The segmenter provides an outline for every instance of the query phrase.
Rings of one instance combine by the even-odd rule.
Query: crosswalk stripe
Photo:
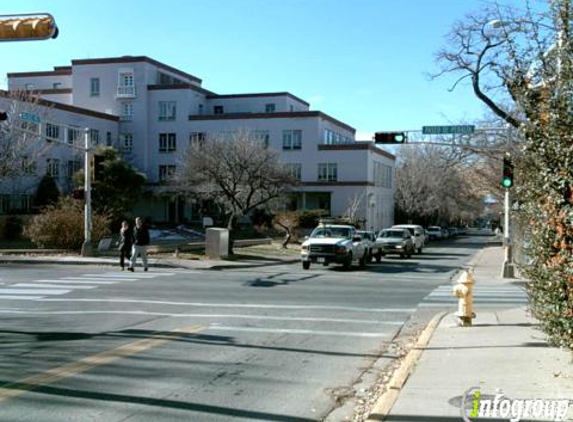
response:
[[[69,283],[71,284],[81,282],[83,286],[84,285],[90,284],[101,285],[106,285],[115,284],[118,282],[112,281],[101,281],[93,280],[95,281],[83,280],[79,280],[73,279],[69,280],[59,279],[40,279],[38,280],[34,280],[35,283]]]
[[[0,294],[4,293],[14,295],[16,294],[21,295],[59,295],[68,293],[73,290],[55,289],[22,289],[0,288]]]
[[[112,281],[116,282],[125,281],[136,281],[139,279],[135,278],[116,278],[104,277],[100,278],[94,277],[88,277],[79,276],[75,277],[63,277],[62,280],[66,280],[85,281]]]
[[[0,294],[0,300],[38,300],[43,298],[43,296],[20,296],[5,294]]]
[[[36,288],[52,288],[73,289],[92,289],[98,286],[75,285],[63,284],[52,284],[32,283],[19,283],[12,286],[15,287],[29,287]]]

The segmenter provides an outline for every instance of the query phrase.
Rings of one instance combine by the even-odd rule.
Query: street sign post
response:
[[[422,126],[422,134],[427,135],[457,134],[473,134],[475,131],[475,125],[452,125],[448,126]]]

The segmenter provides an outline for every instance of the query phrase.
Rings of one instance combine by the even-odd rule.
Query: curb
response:
[[[401,390],[418,361],[423,351],[429,342],[433,334],[441,321],[448,312],[440,312],[434,316],[424,329],[413,348],[408,353],[398,368],[394,373],[388,383],[386,392],[379,398],[377,403],[373,408],[366,422],[379,422],[385,420],[399,396]]]
[[[211,270],[215,271],[228,269],[255,268],[280,265],[295,263],[300,259],[286,260],[252,264],[217,264],[205,267],[190,265],[186,265],[183,263],[179,263],[168,260],[163,260],[147,264],[149,267],[172,268],[179,268],[193,270]],[[101,260],[87,261],[79,259],[48,259],[20,258],[10,259],[0,256],[0,264],[23,264],[28,265],[32,264],[67,265],[99,265],[116,266],[120,264],[115,260]]]

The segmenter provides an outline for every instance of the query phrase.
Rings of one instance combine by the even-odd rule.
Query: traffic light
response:
[[[502,179],[501,183],[504,188],[509,188],[513,187],[514,181],[513,183],[513,178],[514,166],[511,161],[512,160],[508,157],[504,157],[503,160],[503,168]]]
[[[7,15],[0,15],[0,41],[15,41],[38,40],[43,40],[58,37],[58,29],[56,25],[55,20],[51,14],[44,13],[42,14],[29,14]]]
[[[374,138],[376,144],[401,144],[406,143],[407,137],[405,132],[376,132]]]
[[[102,155],[95,155],[94,154],[92,163],[93,179],[99,181],[103,180],[104,172],[104,167],[105,157]]]

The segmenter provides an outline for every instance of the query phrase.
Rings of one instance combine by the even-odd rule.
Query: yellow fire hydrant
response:
[[[459,298],[458,303],[458,311],[456,315],[459,319],[459,324],[462,326],[472,326],[472,319],[476,317],[473,311],[473,286],[475,282],[471,269],[463,272],[459,278],[453,288],[453,294]]]

